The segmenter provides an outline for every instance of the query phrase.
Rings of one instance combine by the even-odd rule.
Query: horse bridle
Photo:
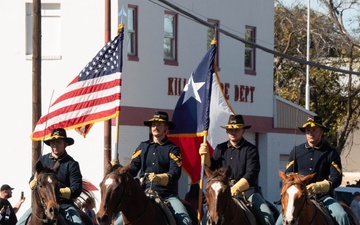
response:
[[[50,222],[54,223],[58,220],[50,220],[47,215],[46,209],[46,205],[44,201],[44,199],[40,194],[39,189],[38,191],[37,180],[36,183],[35,188],[36,194],[36,196],[37,194],[40,200],[41,206],[43,209],[43,211],[46,217],[46,219],[43,219],[39,217],[38,217],[33,211],[31,215],[34,215],[37,219],[43,223],[50,223]],[[42,173],[41,175],[54,174],[52,173]]]
[[[208,179],[208,183],[210,181],[219,181],[223,183],[224,185],[229,186],[229,181],[228,179],[224,179],[217,177],[219,176],[215,176],[213,177]],[[228,207],[230,207],[230,205],[228,204],[226,204],[224,212],[226,212]]]
[[[114,171],[113,170],[112,174],[119,175],[121,176],[121,182],[124,183],[123,191],[121,197],[121,201],[119,203],[116,211],[120,211],[120,209],[122,205],[123,204],[127,205],[126,204],[128,201],[123,202],[124,197],[126,193],[126,188],[127,188],[126,186],[127,182],[123,182],[125,178],[126,175],[124,176],[118,172]],[[136,219],[136,221],[139,221],[146,213],[149,207],[149,203],[147,203],[147,205],[143,214]],[[124,225],[130,224],[135,222],[133,221],[130,223],[124,223]],[[128,199],[130,199],[129,197]]]
[[[290,182],[286,182],[283,184],[289,184],[290,186],[288,188],[294,185],[301,185],[299,186],[304,187],[306,188],[305,184],[304,184],[300,182],[288,181]],[[308,200],[306,196],[305,195],[305,200],[301,207],[299,216],[298,217],[303,213],[304,206],[308,203]]]
[[[122,194],[119,196],[121,196],[120,200],[121,199],[116,209],[116,211],[120,211],[121,206],[125,203],[123,202],[126,191],[126,182],[123,182],[125,178],[125,176],[124,176],[118,172],[117,171],[113,171],[112,174],[118,175],[121,176],[121,182],[124,184]],[[125,205],[127,202],[126,200]]]

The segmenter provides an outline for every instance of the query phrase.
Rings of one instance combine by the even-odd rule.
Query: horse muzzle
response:
[[[289,220],[284,217],[282,221],[284,222],[281,224],[286,225],[297,225],[298,223],[298,219],[291,219]]]
[[[60,214],[60,206],[58,205],[53,205],[49,207],[45,210],[45,214],[48,219],[52,221],[56,221],[58,218]]]

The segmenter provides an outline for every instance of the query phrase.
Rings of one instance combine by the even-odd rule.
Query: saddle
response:
[[[319,200],[312,196],[310,197],[310,201],[312,201],[319,210],[322,211],[325,216],[327,223],[328,224],[337,224],[337,223],[334,219],[330,214],[329,210],[324,206],[323,202]]]
[[[250,202],[248,202],[245,198],[241,197],[236,197],[238,198],[233,198],[236,203],[244,210],[247,217],[250,222],[250,224],[248,225],[256,225],[257,223],[257,221],[254,213],[251,207]]]
[[[156,191],[150,189],[146,189],[145,191],[145,195],[151,200],[155,202],[156,204],[161,210],[167,220],[168,224],[171,225],[176,225],[176,222],[169,208],[169,203],[162,198]]]

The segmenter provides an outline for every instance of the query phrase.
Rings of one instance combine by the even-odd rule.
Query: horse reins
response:
[[[122,176],[119,172],[114,171],[111,173],[117,175],[121,176],[121,182],[125,184],[124,185],[122,193],[120,198],[121,200],[118,205],[117,210],[120,211],[121,211],[120,209],[123,204],[124,204],[123,199],[124,201],[124,197],[126,192],[126,182],[123,182],[123,180],[125,177],[126,176]],[[125,202],[125,204],[126,203],[128,202]]]
[[[49,222],[53,223],[57,221],[58,220],[50,220],[47,215],[46,211],[46,207],[45,202],[44,202],[42,197],[39,192],[37,185],[37,181],[36,184],[35,188],[36,194],[39,198],[41,206],[43,209],[44,214],[46,217],[46,219],[43,219],[39,217],[33,212],[30,214],[33,215],[40,221],[44,223],[51,223]],[[53,174],[51,173],[42,173],[45,174]]]
[[[229,182],[229,181],[225,179],[221,179],[217,176],[219,175],[217,175],[213,177],[208,179],[208,183],[210,181],[219,181],[223,183],[224,183],[224,185],[228,186]],[[227,211],[226,209],[231,206],[229,205],[231,204],[226,204],[224,212],[228,212]],[[234,216],[230,222],[234,220],[235,218]]]
[[[126,192],[126,186],[127,182],[123,182],[123,179],[125,179],[125,176],[122,176],[121,175],[120,173],[113,171],[112,173],[116,175],[118,175],[121,176],[121,181],[123,183],[124,183],[123,191],[121,196],[121,200],[118,206],[117,208],[120,212],[121,205],[125,203],[122,201],[123,200]],[[149,206],[150,203],[148,202],[145,209],[144,213],[135,220],[135,222],[140,220],[145,215],[148,210]],[[124,225],[126,225],[134,223],[134,221],[127,223],[124,222]],[[127,202],[126,200],[125,205]]]
[[[144,212],[143,214],[142,212],[142,215],[136,218],[137,219],[128,223],[124,223],[124,225],[132,224],[136,222],[141,220],[144,216],[148,210],[150,204],[148,201]]]
[[[290,182],[285,182],[285,184],[289,184],[290,186],[288,188],[291,186],[295,185],[299,185],[303,187],[306,186],[302,183],[300,182],[288,181]],[[300,213],[298,217],[303,213],[303,210],[306,204],[308,204],[308,200],[306,195],[305,197],[305,201],[300,210]]]

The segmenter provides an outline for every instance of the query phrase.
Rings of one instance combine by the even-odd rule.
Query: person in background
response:
[[[257,220],[263,225],[273,225],[275,221],[271,210],[262,196],[258,184],[258,178],[260,170],[260,164],[259,153],[257,147],[250,143],[243,137],[245,130],[250,128],[250,125],[245,125],[242,115],[230,115],[226,126],[220,126],[225,129],[228,136],[228,140],[217,145],[211,159],[208,152],[208,148],[206,144],[201,144],[199,151],[200,156],[204,155],[205,159],[205,164],[213,170],[230,166],[232,170],[231,181],[231,195],[235,198],[241,198],[244,194],[249,202],[251,202]]]
[[[350,205],[350,207],[354,213],[356,217],[360,224],[360,192],[355,192],[353,195],[353,199]]]
[[[303,175],[316,174],[306,187],[309,194],[312,195],[316,195],[316,199],[320,200],[328,210],[333,218],[337,221],[338,225],[346,225],[350,224],[347,214],[341,205],[334,199],[333,190],[341,184],[342,180],[342,166],[340,156],[336,149],[332,148],[328,143],[323,140],[323,134],[331,130],[323,125],[321,117],[317,116],[309,116],[306,122],[300,127],[298,127],[300,131],[305,133],[306,138],[306,142],[294,147],[290,153],[288,163],[286,167],[285,173],[298,173]],[[281,213],[275,225],[281,225],[282,223],[283,216]]]
[[[177,183],[181,175],[182,167],[182,161],[179,147],[169,140],[167,136],[167,131],[175,128],[175,124],[168,120],[168,114],[165,112],[157,111],[151,119],[144,121],[144,125],[150,127],[151,132],[151,136],[149,140],[141,142],[132,155],[131,166],[129,172],[134,178],[139,174],[140,180],[144,180],[143,186],[144,190],[151,188],[152,190],[157,192],[163,199],[169,203],[169,208],[173,215],[175,220],[178,225],[186,225],[191,224],[191,220],[185,207],[180,200],[177,193]],[[115,225],[123,224],[123,218],[121,214],[116,221]]]
[[[52,168],[58,160],[61,163],[57,173],[58,178],[61,184],[60,193],[60,204],[61,208],[60,212],[66,221],[68,225],[83,225],[83,223],[73,200],[80,196],[82,189],[82,176],[79,164],[76,160],[74,160],[67,152],[65,148],[74,144],[74,139],[67,136],[65,129],[61,128],[53,129],[49,138],[43,142],[51,148],[51,153],[46,154],[41,156],[38,161],[40,161],[45,167]],[[19,220],[17,225],[24,225],[31,212],[31,208],[29,208]],[[36,185],[36,172],[30,179],[29,185],[32,190]]]
[[[15,189],[11,187],[7,184],[5,184],[1,186],[0,191],[0,225],[14,225],[17,223],[17,219],[16,214],[24,201],[25,201],[25,198],[22,192],[20,199],[17,204],[13,207],[12,206],[8,199],[12,198],[12,190]]]

